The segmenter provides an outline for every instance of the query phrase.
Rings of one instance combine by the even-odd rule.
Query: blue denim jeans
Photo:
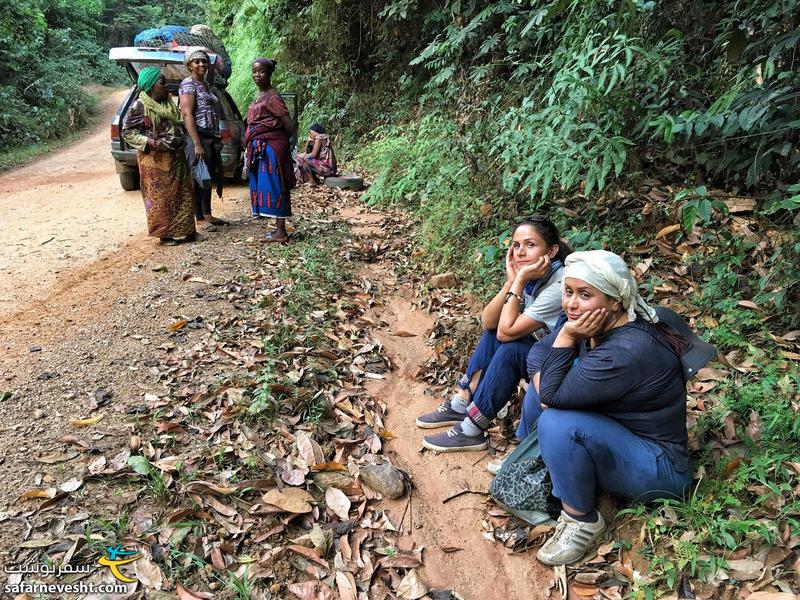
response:
[[[540,398],[529,378],[529,384],[523,401],[520,422],[516,431],[516,437],[520,440],[525,439],[535,428],[542,411]]]
[[[595,496],[598,488],[612,495],[644,502],[662,498],[680,498],[692,481],[692,469],[678,473],[662,448],[655,443],[640,437],[609,417],[593,412],[547,408],[541,412],[538,422],[538,431],[541,453],[553,480],[553,495],[583,514],[595,508]]]
[[[509,342],[498,342],[495,330],[485,330],[482,335],[475,351],[470,359],[465,377],[468,382],[477,371],[481,371],[478,386],[467,409],[467,414],[475,424],[486,430],[501,408],[507,403],[517,387],[519,380],[526,377],[526,361],[528,353],[535,340],[531,335]]]

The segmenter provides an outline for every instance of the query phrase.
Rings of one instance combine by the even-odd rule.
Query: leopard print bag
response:
[[[535,428],[504,462],[500,470],[491,483],[489,492],[496,503],[512,514],[533,525],[550,521],[551,515],[559,513],[555,499],[551,496],[552,488],[552,481],[540,453],[538,439],[538,433]]]

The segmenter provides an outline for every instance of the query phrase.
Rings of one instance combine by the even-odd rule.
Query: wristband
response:
[[[512,296],[518,299],[519,302],[522,303],[524,302],[524,299],[520,296],[512,291],[508,291],[505,296],[504,304],[508,303],[509,300]]]

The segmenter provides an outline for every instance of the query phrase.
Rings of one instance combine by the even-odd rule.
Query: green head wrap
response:
[[[138,87],[145,92],[149,92],[158,80],[161,74],[159,69],[154,67],[147,67],[140,71],[137,82]]]

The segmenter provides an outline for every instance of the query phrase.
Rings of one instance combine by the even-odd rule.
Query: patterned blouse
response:
[[[140,151],[146,152],[150,149],[146,145],[148,137],[153,138],[162,142],[162,148],[173,150],[181,149],[183,142],[183,129],[167,118],[160,118],[158,127],[154,128],[151,119],[144,115],[144,107],[138,98],[125,115],[121,133],[124,140],[132,147]]]
[[[195,122],[198,127],[212,132],[217,136],[219,133],[219,101],[210,88],[210,85],[206,82],[201,82],[195,81],[191,76],[184,79],[179,86],[179,96],[190,95],[195,96],[195,111],[194,109]]]
[[[281,116],[289,115],[288,108],[279,93],[268,93],[255,100],[250,106],[248,110],[248,124],[258,124],[268,130],[282,130]]]

